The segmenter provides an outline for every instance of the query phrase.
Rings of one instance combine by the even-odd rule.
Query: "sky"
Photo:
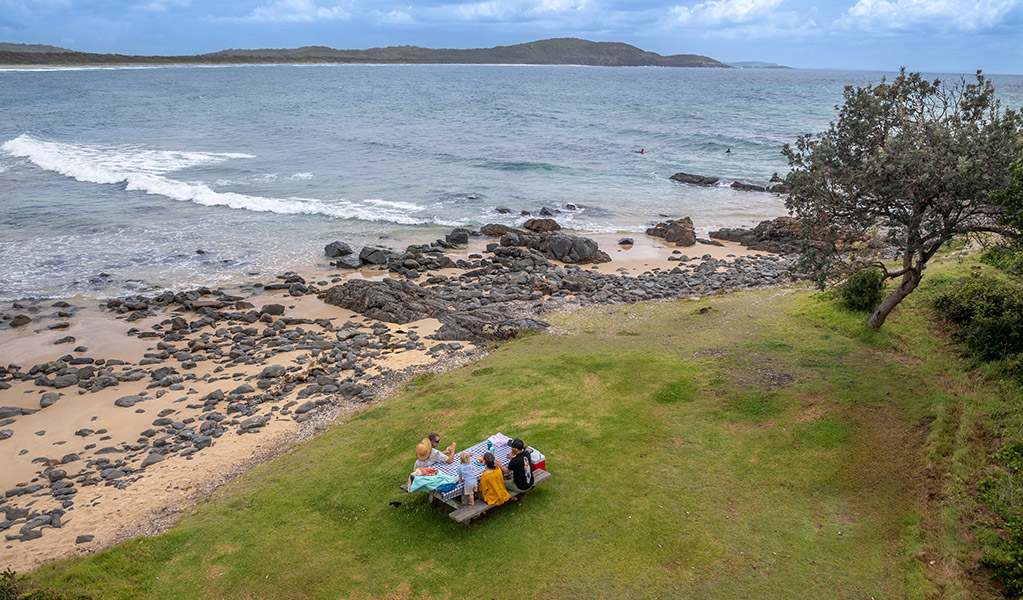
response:
[[[661,54],[700,54],[724,61],[765,61],[800,68],[894,70],[902,66],[912,71],[970,73],[980,69],[989,74],[1023,73],[1023,0],[668,0],[149,0],[0,0],[0,41],[51,44],[82,51],[133,54],[197,54],[231,48],[278,48],[321,45],[344,49],[397,45],[456,48],[492,47],[555,37],[624,42]]]

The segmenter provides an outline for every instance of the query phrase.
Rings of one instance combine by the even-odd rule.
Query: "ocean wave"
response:
[[[294,180],[309,180],[313,179],[314,175],[309,172],[299,172],[301,173],[296,173],[290,176],[289,179]]]
[[[255,158],[250,154],[158,151],[129,146],[88,146],[41,140],[24,134],[3,144],[0,148],[13,156],[26,158],[39,167],[83,182],[117,185],[128,191],[139,191],[180,201],[187,201],[206,206],[220,206],[257,212],[268,212],[286,215],[321,215],[334,218],[393,223],[401,225],[428,225],[459,226],[461,222],[439,220],[431,215],[416,216],[425,209],[414,204],[374,199],[358,202],[335,200],[328,203],[316,198],[276,198],[215,191],[202,182],[189,182],[170,178],[165,174],[195,166],[213,164],[233,159]]]
[[[474,163],[481,167],[505,171],[546,171],[550,172],[562,170],[562,167],[554,164],[544,162],[524,161],[516,161],[485,159],[475,159],[470,163]]]

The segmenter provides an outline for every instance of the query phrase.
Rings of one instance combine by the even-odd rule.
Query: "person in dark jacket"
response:
[[[510,459],[507,467],[512,477],[505,480],[505,484],[510,494],[516,494],[524,492],[532,488],[534,484],[532,464],[529,453],[522,439],[515,438],[507,442],[511,452],[506,456]]]

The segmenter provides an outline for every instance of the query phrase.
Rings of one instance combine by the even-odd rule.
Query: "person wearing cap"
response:
[[[440,435],[433,431],[416,446],[416,453],[417,459],[415,463],[415,468],[425,468],[436,463],[445,462],[449,464],[453,463],[456,444],[453,441],[447,449],[447,454],[441,452],[437,449],[440,439]]]
[[[507,456],[510,460],[507,469],[511,473],[511,478],[505,480],[506,487],[511,494],[516,494],[524,492],[532,488],[534,483],[530,456],[523,441],[517,437],[508,442],[509,452]]]

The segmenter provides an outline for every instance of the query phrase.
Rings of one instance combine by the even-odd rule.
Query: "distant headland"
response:
[[[323,46],[307,46],[291,49],[230,49],[207,54],[172,56],[148,56],[78,52],[54,46],[0,43],[0,65],[13,66],[39,65],[44,66],[137,65],[196,64],[380,63],[403,64],[507,64],[688,67],[733,68],[733,66],[702,55],[682,54],[665,56],[624,43],[612,42],[596,42],[573,38],[555,38],[514,45],[471,49],[434,49],[415,46],[394,46],[361,50],[341,50]]]

